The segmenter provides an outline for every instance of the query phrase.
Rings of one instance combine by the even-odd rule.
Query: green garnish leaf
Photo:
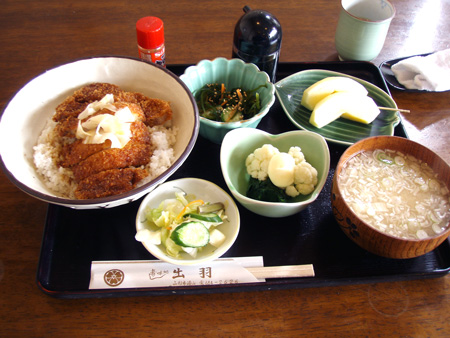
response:
[[[252,177],[250,177],[249,185],[247,191],[247,197],[258,200],[262,201],[273,202],[288,202],[288,197],[285,193],[284,190],[276,186],[268,179],[261,181]]]
[[[377,159],[381,162],[386,164],[391,165],[394,163],[394,159],[389,156],[385,153],[384,152],[380,152],[377,156]]]

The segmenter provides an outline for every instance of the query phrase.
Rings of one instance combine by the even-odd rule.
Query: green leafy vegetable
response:
[[[215,83],[213,84],[207,84],[194,93],[201,116],[208,119],[221,122],[233,122],[248,119],[254,116],[260,111],[261,105],[259,94],[256,91],[262,87],[266,87],[266,84],[261,85],[254,89],[246,91],[240,88],[235,88],[228,92],[224,84]]]
[[[285,193],[284,190],[276,186],[268,179],[261,181],[252,177],[250,177],[249,185],[247,191],[247,197],[258,200],[262,201],[273,202],[288,202],[289,198]]]

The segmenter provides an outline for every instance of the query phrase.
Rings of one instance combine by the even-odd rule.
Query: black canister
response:
[[[266,11],[260,10],[251,10],[247,5],[243,9],[245,13],[236,24],[234,32],[232,57],[242,59],[243,61],[256,64],[260,70],[264,71],[269,75],[271,82],[275,82],[276,70],[280,52],[282,37],[282,31],[280,23],[273,15]]]

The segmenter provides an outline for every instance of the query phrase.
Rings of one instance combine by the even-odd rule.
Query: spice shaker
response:
[[[147,16],[149,17],[144,17],[138,20],[136,24],[137,39],[138,43],[139,57],[143,60],[152,62],[165,67],[165,55],[164,32],[164,28],[163,21],[157,17]]]
[[[260,70],[264,71],[269,75],[271,82],[275,82],[276,70],[280,52],[282,37],[282,31],[280,23],[273,15],[266,11],[260,10],[252,10],[246,5],[243,9],[245,13],[238,21],[235,27],[233,41],[233,46],[232,57],[242,59],[243,61],[256,64]]]

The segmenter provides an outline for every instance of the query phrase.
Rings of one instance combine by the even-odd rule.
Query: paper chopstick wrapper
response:
[[[198,286],[207,286],[233,284],[265,282],[265,278],[304,277],[311,277],[315,275],[312,265],[269,267],[263,267],[263,256],[250,257],[224,258],[202,264],[190,266],[175,265],[157,260],[147,261],[94,261],[91,265],[91,277],[89,289],[134,288],[169,287]]]
[[[185,286],[209,286],[213,285],[247,283],[262,282],[266,280],[257,278],[252,274],[246,270],[245,266],[263,266],[263,261],[262,257],[247,257],[243,258],[220,259],[202,264],[189,266],[176,265],[157,260],[151,261],[94,261],[91,265],[91,278],[89,289],[122,288],[170,287]]]

